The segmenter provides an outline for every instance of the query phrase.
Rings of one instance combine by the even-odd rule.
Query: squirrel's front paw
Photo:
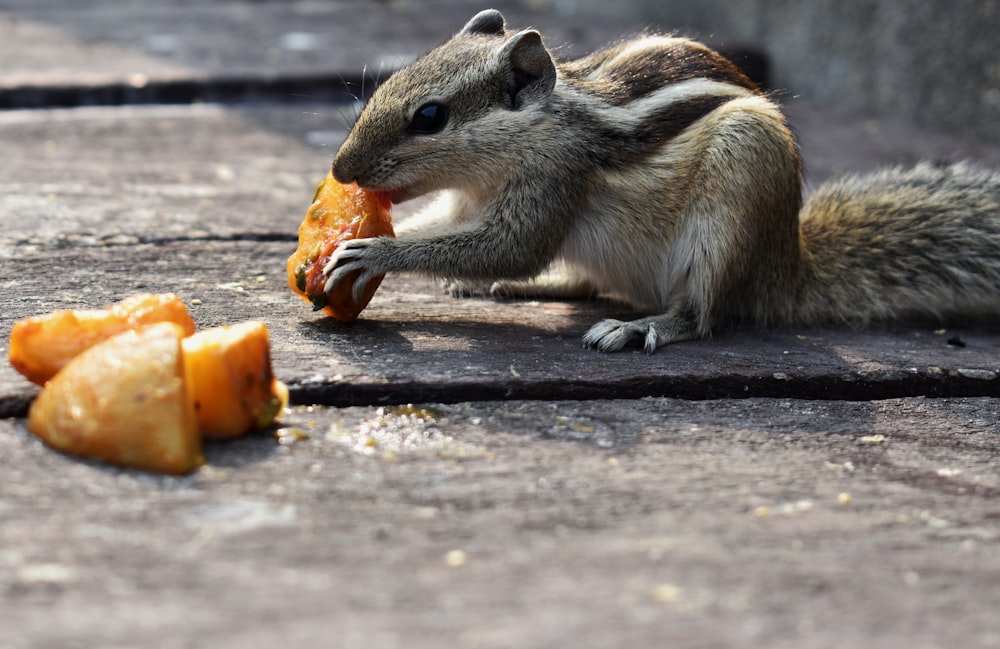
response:
[[[375,258],[375,248],[378,244],[380,237],[353,239],[342,243],[334,252],[322,272],[328,277],[323,291],[328,293],[338,286],[349,274],[355,271],[360,271],[352,286],[352,295],[355,300],[360,302],[365,288],[372,279],[385,273],[377,264]]]

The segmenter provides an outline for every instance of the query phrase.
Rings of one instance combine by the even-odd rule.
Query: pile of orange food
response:
[[[63,310],[15,322],[10,338],[9,359],[14,368],[43,389],[29,410],[28,429],[54,448],[73,454],[95,458],[119,465],[172,474],[188,473],[203,464],[202,434],[229,438],[271,425],[288,401],[288,389],[272,375],[268,330],[262,322],[252,321],[195,332],[195,324],[183,302],[173,294],[140,294],[101,310]]]
[[[195,332],[195,324],[183,302],[175,294],[138,294],[101,310],[62,310],[16,322],[10,335],[9,362],[28,379],[44,388],[29,410],[28,428],[51,446],[72,454],[96,458],[115,464],[171,474],[189,473],[203,463],[202,435],[232,437],[271,425],[288,401],[288,388],[273,376],[267,327],[261,322],[252,321]],[[293,291],[332,317],[346,322],[356,319],[377,290],[382,278],[371,280],[360,302],[352,297],[353,284],[360,271],[351,274],[332,291],[326,293],[324,269],[337,247],[347,239],[394,235],[388,194],[339,183],[329,174],[318,187],[299,231],[299,246],[287,262],[288,281]]]
[[[386,193],[367,190],[355,184],[346,185],[339,183],[329,173],[316,190],[313,202],[299,228],[298,248],[287,261],[288,282],[293,291],[312,304],[315,310],[323,310],[331,317],[346,322],[354,320],[367,305],[381,283],[382,276],[377,277],[368,284],[360,302],[354,300],[351,293],[354,281],[361,271],[350,273],[332,292],[325,292],[326,277],[322,271],[341,242],[351,239],[394,235],[390,214],[391,200]]]

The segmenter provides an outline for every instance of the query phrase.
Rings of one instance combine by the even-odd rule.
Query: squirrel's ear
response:
[[[473,17],[463,28],[458,35],[470,35],[474,34],[491,35],[497,35],[502,36],[505,32],[505,21],[503,16],[499,11],[492,9],[488,9],[480,12]]]
[[[500,51],[500,56],[510,70],[508,92],[513,109],[519,108],[527,102],[544,100],[550,95],[554,87],[557,75],[555,65],[538,32],[533,30],[525,30],[513,35],[504,45]]]

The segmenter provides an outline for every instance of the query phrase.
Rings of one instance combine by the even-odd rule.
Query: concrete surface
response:
[[[390,277],[359,322],[344,327],[319,318],[285,286],[284,265],[312,191],[344,133],[352,107],[297,100],[293,103],[98,106],[0,111],[0,353],[15,319],[57,308],[98,306],[136,291],[175,291],[189,302],[200,327],[261,317],[271,328],[276,372],[291,385],[295,405],[280,428],[207,448],[208,465],[189,477],[168,479],[57,454],[26,432],[23,417],[36,390],[4,364],[0,378],[0,647],[616,647],[1000,647],[1000,472],[1000,338],[994,326],[895,326],[872,331],[828,329],[723,332],[711,340],[673,346],[649,357],[636,350],[609,357],[579,348],[578,338],[594,320],[623,310],[601,299],[585,303],[451,300],[427,280]],[[796,102],[788,110],[802,141],[812,185],[833,174],[925,158],[971,158],[1000,167],[1000,146]],[[61,39],[0,40],[0,60],[12,61],[23,47],[35,67],[22,87],[55,87],[42,73],[54,47],[69,70],[103,47],[144,58],[138,34],[159,32],[148,25],[108,27],[84,12],[49,21],[41,13],[67,4],[0,2],[0,27],[48,24]],[[212,4],[252,25],[279,21],[274,2]],[[200,32],[207,5],[173,5],[200,18],[190,23],[164,9],[173,31]],[[87,29],[133,35],[125,43],[85,36]],[[337,4],[288,3],[331,13]],[[153,20],[134,2],[131,20]]]
[[[83,4],[57,0],[3,0],[0,9],[0,108],[70,106],[89,104],[252,100],[270,96],[292,99],[346,101],[370,88],[378,79],[454,33],[483,6],[468,0],[397,0],[392,2],[277,0],[161,3],[154,0],[95,0]],[[567,16],[527,11],[521,2],[506,0],[490,5],[503,10],[511,24],[544,28],[547,43],[565,56],[584,53],[625,32],[639,29],[638,23],[621,20],[594,21],[583,15]]]
[[[582,647],[762,647],[773,648],[998,646],[1000,516],[995,399],[909,399],[862,403],[768,399],[705,401],[651,399],[623,401],[469,403],[435,407],[421,419],[372,408],[296,409],[285,422],[309,433],[309,438],[284,447],[266,434],[208,448],[209,465],[187,479],[166,478],[112,469],[56,454],[26,434],[18,420],[0,421],[0,457],[5,458],[0,535],[0,619],[7,647]]]

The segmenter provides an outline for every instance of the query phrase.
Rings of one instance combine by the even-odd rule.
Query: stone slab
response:
[[[351,122],[352,106],[319,102],[300,105],[264,104],[225,106],[216,104],[132,106],[0,111],[0,247],[32,244],[93,245],[202,237],[293,238],[315,184],[322,179]],[[810,187],[833,176],[889,165],[910,165],[921,160],[969,160],[1000,169],[1000,145],[932,130],[919,130],[898,120],[874,119],[790,101],[786,110],[800,140]],[[393,212],[403,218],[415,208],[404,203]]]
[[[309,197],[344,132],[332,107],[319,103],[311,110],[279,105],[235,108],[215,105],[90,108],[0,113],[0,138],[10,155],[0,158],[0,246],[2,250],[0,332],[5,343],[12,320],[54,309],[100,307],[134,291],[175,291],[186,299],[203,302],[193,310],[201,326],[262,317],[274,332],[276,366],[297,400],[339,405],[527,397],[546,398],[681,396],[696,398],[778,395],[858,399],[923,394],[996,395],[1000,384],[1000,341],[988,330],[923,327],[872,331],[808,330],[721,332],[712,340],[674,346],[650,358],[636,352],[607,356],[579,348],[579,338],[598,318],[629,315],[621,306],[601,300],[587,303],[452,300],[429,281],[389,277],[361,321],[347,328],[317,317],[286,288],[284,266]],[[819,168],[812,177],[897,159],[902,162],[964,146],[961,139],[917,136],[899,124],[855,121],[806,106],[793,106],[791,114]],[[0,413],[22,415],[35,390],[6,366],[0,369]],[[1000,148],[957,148],[1000,161]],[[404,204],[396,213],[403,220],[411,208]],[[956,335],[966,347],[947,344]]]
[[[5,342],[12,320],[56,308],[101,306],[138,291],[175,292],[191,304],[192,313],[201,327],[255,319],[265,320],[271,331],[276,373],[290,385],[294,402],[339,405],[526,398],[547,399],[666,396],[701,399],[748,396],[861,399],[916,395],[1000,396],[1000,340],[994,332],[969,328],[896,328],[872,331],[813,329],[720,332],[711,339],[671,346],[652,356],[635,349],[611,356],[580,347],[583,332],[602,317],[635,315],[604,299],[580,303],[448,298],[429,280],[388,278],[360,320],[345,326],[315,313],[287,287],[284,267],[294,243],[258,241],[199,241],[30,251],[23,249],[5,263],[7,296],[0,322]],[[0,413],[21,416],[36,390],[6,365],[0,369]]]
[[[682,647],[996,647],[1000,535],[996,465],[1000,339],[992,329],[896,327],[873,331],[825,330],[739,331],[645,355],[636,350],[609,356],[579,348],[578,338],[594,320],[624,312],[614,303],[452,301],[427,280],[389,277],[362,319],[347,328],[319,318],[284,286],[283,268],[313,186],[323,173],[351,115],[319,102],[299,105],[125,107],[1,112],[0,121],[0,345],[5,345],[12,320],[55,308],[100,306],[137,290],[176,291],[189,301],[201,327],[260,317],[271,327],[277,375],[290,383],[297,404],[284,424],[307,438],[283,445],[269,432],[207,447],[208,465],[186,478],[166,478],[104,466],[55,453],[25,431],[23,415],[36,390],[4,364],[0,378],[0,647],[160,646],[535,647],[677,646]],[[968,157],[1000,165],[1000,152],[990,145],[803,105],[790,106],[814,182],[836,173],[928,157]],[[3,8],[33,11],[57,6],[11,0]],[[237,5],[191,3],[192,12]]]
[[[28,107],[112,103],[188,102],[194,99],[242,100],[269,96],[292,101],[303,94],[344,101],[371,89],[377,80],[447,38],[483,7],[467,0],[372,2],[344,0],[321,2],[304,0],[177,2],[96,0],[82,4],[71,0],[9,0],[0,5],[0,107]],[[528,10],[522,2],[507,1],[492,4],[505,12],[510,25],[543,28],[548,43],[566,56],[584,53],[617,38],[619,34],[641,30],[641,22],[588,18],[582,15]]]
[[[862,403],[770,399],[695,401],[645,399],[624,401],[469,403],[400,410],[295,408],[284,424],[309,436],[286,446],[267,433],[207,447],[208,464],[189,478],[158,477],[69,458],[46,448],[15,420],[0,420],[0,447],[4,476],[0,501],[0,625],[6,648],[118,646],[212,647],[333,646],[348,648],[622,646],[817,648],[835,646],[895,647],[994,647],[999,642],[1000,488],[996,466],[998,405],[995,399],[904,399]]]

